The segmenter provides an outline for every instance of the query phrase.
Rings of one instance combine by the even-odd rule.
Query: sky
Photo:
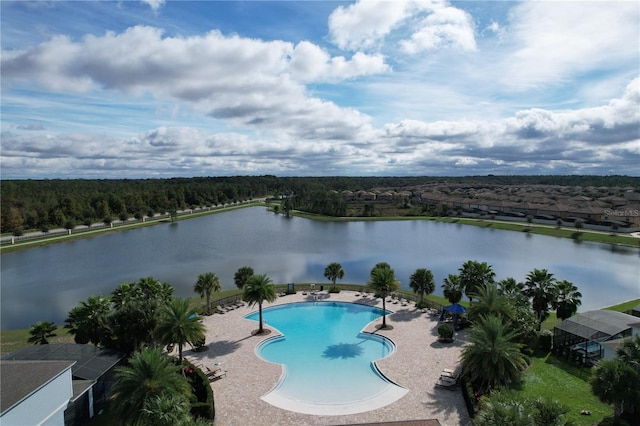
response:
[[[0,175],[2,179],[95,178],[151,178],[250,175],[303,176],[434,176],[571,174],[640,176],[640,3],[636,1],[366,1],[347,2],[329,1],[4,1],[0,1],[1,24]]]

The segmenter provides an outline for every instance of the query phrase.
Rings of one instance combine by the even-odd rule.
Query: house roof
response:
[[[74,361],[20,361],[2,360],[0,371],[0,394],[3,396],[0,399],[0,413],[4,413],[44,386],[74,365]]]
[[[608,310],[596,310],[582,313],[571,317],[558,324],[555,328],[578,336],[588,340],[606,341],[612,337],[631,328],[630,324],[637,321],[636,317],[619,312]]]
[[[113,350],[98,348],[92,345],[74,344],[48,344],[29,346],[3,356],[1,360],[62,361],[75,361],[71,371],[74,378],[88,380],[96,380],[108,371],[122,359],[124,358],[124,354]]]

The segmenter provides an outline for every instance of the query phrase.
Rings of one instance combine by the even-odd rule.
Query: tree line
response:
[[[514,184],[550,184],[576,186],[629,186],[640,188],[640,179],[626,176],[491,176],[449,177],[278,177],[271,175],[257,176],[205,177],[158,179],[116,179],[110,180],[84,179],[2,180],[0,196],[0,231],[5,232],[28,230],[41,230],[46,231],[50,228],[96,223],[111,218],[135,218],[182,209],[226,204],[269,195],[281,196],[289,201],[289,207],[314,213],[339,216],[346,212],[346,201],[336,193],[344,190],[355,191],[383,187],[397,189],[434,183],[503,185]]]

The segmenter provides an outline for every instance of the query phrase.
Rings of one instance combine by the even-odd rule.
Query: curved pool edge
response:
[[[353,401],[343,404],[315,404],[305,401],[297,400],[286,397],[277,392],[271,391],[261,397],[262,400],[278,408],[303,414],[333,416],[356,414],[382,408],[395,402],[402,398],[408,393],[408,389],[389,382],[389,386],[384,391],[377,394],[371,398],[359,401]]]

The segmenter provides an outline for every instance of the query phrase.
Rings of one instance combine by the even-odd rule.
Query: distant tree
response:
[[[177,344],[179,361],[182,365],[183,355],[183,348],[185,344],[189,344],[193,346],[200,340],[205,339],[205,329],[201,321],[201,318],[196,315],[195,309],[190,309],[190,299],[174,299],[169,304],[164,306],[161,310],[156,331],[156,335],[164,345]]]
[[[545,269],[535,269],[528,273],[526,277],[524,294],[531,298],[533,310],[535,311],[538,324],[538,330],[540,330],[542,322],[548,317],[548,312],[550,307],[555,306],[557,299],[557,288],[556,281],[552,274]]]
[[[336,290],[336,280],[344,278],[345,271],[340,263],[333,262],[329,264],[325,267],[324,273],[324,277],[332,281],[332,289]]]
[[[626,338],[619,344],[616,350],[616,356],[617,358],[631,366],[639,372],[640,372],[640,335],[635,335],[635,336]]]
[[[455,274],[449,274],[448,277],[443,280],[443,285],[442,285],[444,297],[452,304],[458,303],[461,299],[463,295],[463,287],[460,281],[459,275]]]
[[[463,287],[465,295],[469,298],[470,303],[480,287],[481,287],[494,282],[495,274],[493,271],[491,266],[484,262],[473,261],[469,260],[462,265],[459,269],[459,273],[460,281]]]
[[[215,274],[211,272],[207,272],[198,276],[198,280],[194,286],[194,291],[202,297],[206,297],[206,312],[209,313],[211,312],[211,296],[213,292],[219,292],[221,289],[219,278]]]
[[[83,225],[89,228],[92,226],[92,219],[90,218],[86,218],[84,219],[83,220]]]
[[[400,282],[396,279],[394,270],[387,263],[383,262],[378,264],[372,269],[368,286],[371,288],[376,296],[382,298],[383,304],[383,320],[382,327],[383,329],[387,328],[386,319],[386,298],[400,287]]]
[[[556,304],[557,308],[556,313],[558,318],[564,320],[570,317],[576,313],[578,308],[581,304],[581,300],[582,294],[579,292],[577,287],[567,280],[563,280],[556,283],[557,289],[557,299]]]
[[[580,230],[584,228],[584,223],[581,219],[577,219],[574,223],[575,228],[579,231]]]
[[[562,227],[563,223],[563,220],[560,218],[559,217],[556,221],[557,226],[558,228]]]
[[[422,304],[424,300],[424,295],[433,293],[435,290],[435,284],[433,274],[430,269],[422,268],[418,268],[410,277],[410,281],[409,285],[412,290],[420,295],[419,304]]]
[[[103,218],[103,222],[106,226],[110,226],[113,221],[112,217],[110,216],[106,216]]]
[[[191,387],[187,379],[177,372],[179,368],[174,365],[169,357],[165,356],[159,349],[150,349],[146,348],[133,354],[127,366],[116,367],[115,382],[110,391],[111,399],[110,405],[113,409],[114,420],[119,424],[136,425],[145,424],[144,419],[149,415],[145,411],[155,398],[169,396],[180,400],[184,398],[188,399],[191,395]]]
[[[67,220],[66,222],[65,220],[64,227],[65,229],[71,231],[69,230],[73,230],[76,226],[76,224],[71,220]]]
[[[24,234],[24,230],[20,227],[16,227],[18,228],[14,228],[12,232],[12,235],[16,237],[22,236]]]
[[[254,275],[254,269],[248,266],[244,266],[240,267],[234,275],[234,280],[235,284],[239,289],[243,289],[244,286],[249,279]]]
[[[125,210],[124,210],[119,213],[119,217],[120,221],[125,222],[129,219],[129,213]]]
[[[502,280],[497,283],[499,291],[502,294],[510,300],[511,300],[514,305],[529,305],[530,303],[529,299],[524,293],[525,284],[521,282],[517,282],[513,277],[509,277]]]
[[[171,208],[170,210],[169,208],[169,214],[172,222],[174,222],[177,220],[178,216],[177,210],[175,208]]]
[[[259,308],[259,328],[256,334],[261,334],[264,332],[263,323],[262,306],[265,301],[271,303],[277,298],[272,281],[267,275],[263,274],[264,275],[254,275],[248,279],[244,286],[244,291],[243,300],[248,302],[249,306],[254,306],[257,304]]]
[[[48,321],[39,321],[30,326],[29,333],[30,337],[28,339],[28,343],[39,344],[47,344],[49,343],[48,339],[56,336],[56,327],[55,323]]]

